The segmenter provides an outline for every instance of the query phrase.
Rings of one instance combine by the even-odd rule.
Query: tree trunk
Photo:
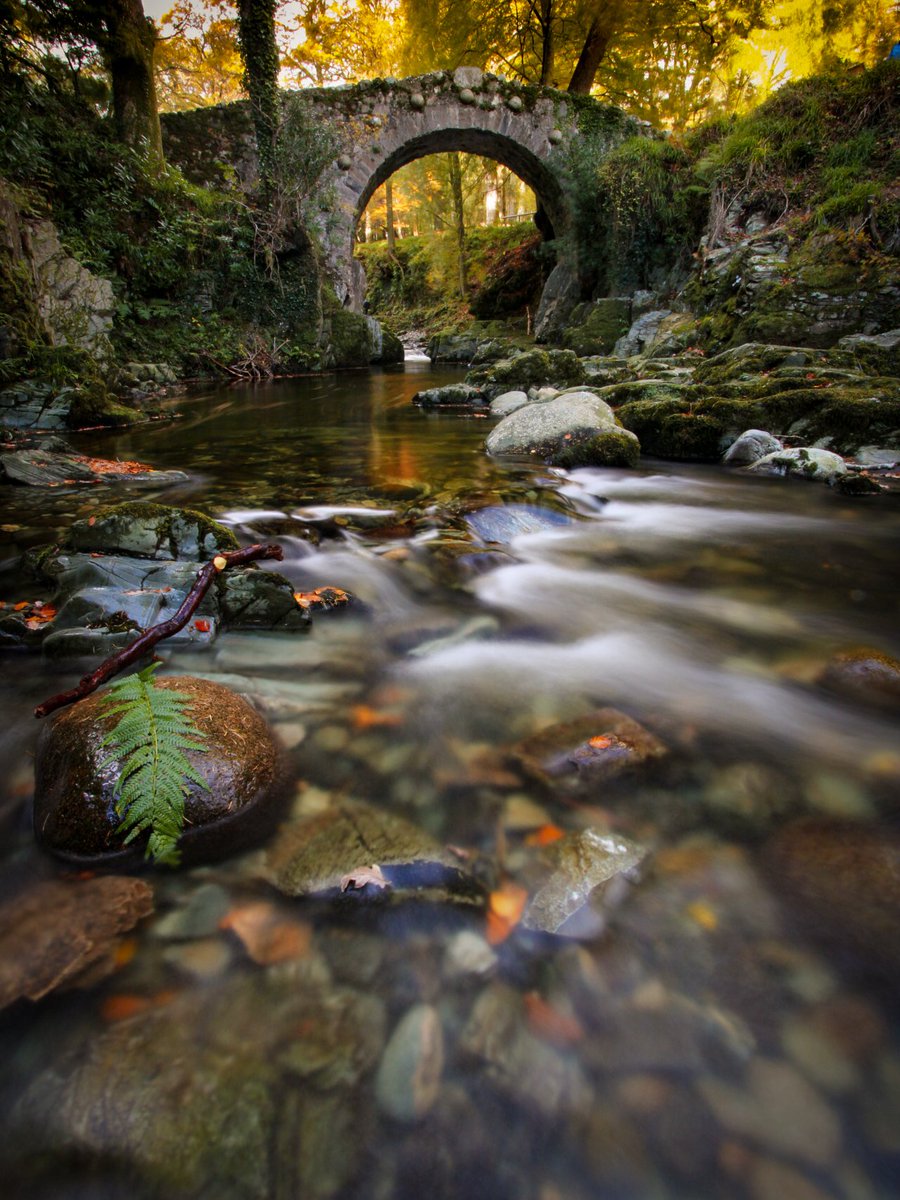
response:
[[[553,22],[553,10],[554,0],[540,0],[540,13],[539,22],[541,33],[541,60],[540,85],[549,86],[554,84],[555,56],[555,44]]]
[[[617,0],[605,0],[597,5],[578,60],[567,88],[569,92],[586,95],[590,93],[598,68],[604,57],[609,44],[618,27],[620,4]]]
[[[158,167],[163,166],[163,151],[154,77],[154,57],[157,40],[156,27],[145,17],[141,0],[113,0],[104,8],[104,36],[100,47],[105,64],[111,75],[114,120],[118,137],[127,145],[143,152],[151,163]]]
[[[395,236],[392,181],[390,179],[385,182],[385,197],[388,253],[393,257],[395,250]]]
[[[458,152],[452,152],[448,154],[449,171],[454,221],[457,244],[458,270],[458,277],[460,296],[465,297],[468,291],[466,265],[465,246],[465,223],[463,203],[462,179],[460,162]]]
[[[274,169],[275,145],[279,121],[278,77],[280,68],[280,58],[275,37],[275,0],[238,0],[238,42],[245,69],[244,83],[250,99],[259,155],[260,175],[264,188],[271,183]]]

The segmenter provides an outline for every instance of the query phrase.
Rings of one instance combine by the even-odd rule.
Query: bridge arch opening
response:
[[[355,250],[360,240],[359,229],[365,227],[367,209],[378,191],[406,166],[435,156],[464,155],[497,165],[521,182],[534,198],[529,224],[536,229],[544,243],[553,242],[570,228],[570,216],[566,199],[557,177],[529,148],[514,139],[491,130],[465,128],[431,131],[409,139],[385,155],[359,190],[354,209],[348,254],[351,258],[352,284],[345,302],[358,309],[368,310],[366,268]],[[532,318],[555,256],[551,250],[536,274],[537,294],[528,306],[528,328],[530,333]],[[464,266],[462,290],[466,291]]]

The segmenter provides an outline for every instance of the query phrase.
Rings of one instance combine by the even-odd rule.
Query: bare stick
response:
[[[37,706],[34,711],[35,717],[40,718],[89,695],[109,679],[128,666],[144,657],[153,646],[181,630],[191,618],[211,585],[213,578],[228,566],[241,566],[259,559],[283,560],[283,550],[279,544],[255,544],[238,550],[220,553],[202,567],[185,599],[173,617],[147,629],[133,642],[104,661],[96,670],[82,678],[76,686],[52,697]]]

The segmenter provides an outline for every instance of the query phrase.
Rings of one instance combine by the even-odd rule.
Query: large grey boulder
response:
[[[519,409],[503,419],[488,435],[486,446],[491,455],[534,455],[560,466],[595,465],[635,465],[640,449],[637,437],[620,427],[611,408],[594,394],[586,391],[574,391],[559,396],[542,404],[532,404]]]

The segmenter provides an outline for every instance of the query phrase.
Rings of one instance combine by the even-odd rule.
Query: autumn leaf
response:
[[[543,1040],[558,1046],[569,1046],[584,1038],[584,1030],[577,1018],[561,1011],[542,997],[535,990],[525,994],[524,999],[528,1024],[532,1032]]]
[[[487,940],[492,945],[497,945],[507,939],[522,917],[528,898],[527,890],[512,881],[505,881],[500,888],[490,893],[487,918]]]
[[[274,905],[266,901],[254,901],[236,908],[220,920],[220,928],[231,931],[241,941],[248,956],[259,965],[269,965],[304,957],[309,951],[312,935],[311,927],[306,923],[283,916]]]
[[[351,721],[355,730],[360,731],[380,727],[400,727],[403,723],[403,718],[401,714],[380,711],[366,705],[357,705],[350,708]]]
[[[549,845],[559,840],[565,836],[564,830],[553,824],[545,824],[530,834],[525,839],[525,844],[529,846],[544,846]]]

